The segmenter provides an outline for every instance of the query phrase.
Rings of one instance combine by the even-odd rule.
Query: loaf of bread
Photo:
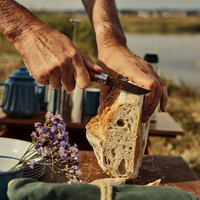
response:
[[[88,140],[93,148],[95,154],[99,164],[103,171],[112,177],[117,178],[124,178],[128,180],[134,180],[138,175],[139,170],[145,150],[147,142],[149,127],[149,120],[146,124],[141,122],[143,101],[144,95],[135,95],[115,88],[110,92],[105,100],[100,107],[98,115],[92,118],[86,126],[86,136]]]

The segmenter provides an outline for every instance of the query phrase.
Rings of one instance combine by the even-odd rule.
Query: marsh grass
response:
[[[200,179],[200,92],[199,87],[193,87],[186,85],[183,82],[179,85],[175,84],[171,78],[163,78],[168,86],[169,99],[168,102],[167,110],[170,114],[179,124],[185,132],[185,136],[178,136],[175,138],[150,137],[150,141],[151,141],[154,152],[157,155],[169,155],[180,156],[186,161],[189,166],[196,174]]]
[[[163,17],[155,18],[151,18],[153,17],[147,18],[141,18],[137,17],[123,16],[120,20],[122,25],[122,29],[126,32],[130,33],[151,34],[151,33],[164,34],[191,34],[200,33],[200,17],[192,17],[194,16],[183,18],[161,18]]]

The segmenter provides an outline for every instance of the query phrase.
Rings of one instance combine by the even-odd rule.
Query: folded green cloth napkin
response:
[[[8,190],[8,196],[10,200],[101,200],[101,191],[99,187],[95,185],[89,184],[75,184],[69,185],[67,184],[49,183],[38,182],[34,180],[26,178],[22,178],[20,179],[16,179],[10,182]],[[144,199],[153,200],[200,200],[200,197],[196,197],[191,193],[185,192],[177,188],[168,187],[164,186],[145,186],[123,185],[118,185],[116,186],[112,186],[112,200],[146,200]]]

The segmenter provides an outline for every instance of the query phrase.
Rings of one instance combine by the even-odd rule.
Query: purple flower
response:
[[[38,149],[41,147],[41,144],[35,143],[34,144],[35,148]]]
[[[50,150],[46,145],[43,150],[43,156],[45,157],[49,155],[50,155]]]
[[[47,131],[46,130],[45,128],[41,126],[42,127],[37,127],[37,132],[41,135],[45,135]]]
[[[35,129],[36,128],[39,126],[41,126],[41,123],[40,122],[36,122],[34,125]]]
[[[50,165],[52,165],[52,162],[57,162],[62,169],[57,169],[66,172],[66,177],[67,181],[69,184],[81,182],[81,177],[80,179],[81,172],[78,167],[80,153],[79,152],[78,147],[75,143],[72,147],[69,143],[69,134],[66,130],[66,125],[63,121],[62,117],[60,115],[54,116],[51,112],[47,112],[45,118],[46,116],[46,121],[43,126],[39,123],[35,123],[35,130],[37,131],[31,133],[32,141],[34,142],[35,150],[38,154],[43,156],[41,157],[45,157],[46,162]],[[32,168],[35,165],[32,162],[28,165]],[[26,162],[25,159],[24,162]]]
[[[37,148],[37,152],[40,156],[42,154],[43,150],[44,149],[40,148],[38,150]]]
[[[31,135],[31,137],[37,138],[36,132],[33,131]]]
[[[65,148],[61,146],[60,147],[60,156],[65,159],[66,157],[67,159],[68,155],[65,151]],[[63,161],[65,161],[64,159]]]
[[[40,143],[42,143],[42,141],[43,141],[41,137],[39,137],[37,138]]]
[[[59,123],[57,126],[58,128],[62,133],[65,132],[66,127],[65,126],[65,125]]]
[[[48,111],[46,114],[46,119],[52,120],[50,119],[54,116],[53,115],[52,113]]]
[[[60,148],[60,152],[61,156],[65,153],[65,149],[62,145]]]
[[[82,174],[81,170],[77,170],[76,173],[76,175],[81,176]]]
[[[47,131],[46,136],[47,138],[52,139],[54,138],[54,133],[50,131]]]
[[[29,168],[33,169],[35,164],[36,164],[35,160],[31,161],[33,162],[27,164]]]
[[[63,138],[67,143],[69,139],[69,135],[67,131],[66,131],[62,134],[63,136]]]
[[[60,142],[56,139],[57,140],[54,140],[53,144],[55,145],[59,143]]]
[[[56,130],[57,128],[57,126],[56,125],[52,124],[52,126],[50,130],[53,134]]]
[[[65,148],[67,144],[65,141],[61,141],[60,144],[60,146]]]
[[[62,119],[61,115],[58,115],[57,117],[59,121],[59,123],[63,123],[63,117]],[[64,125],[65,125],[65,124],[64,123]]]

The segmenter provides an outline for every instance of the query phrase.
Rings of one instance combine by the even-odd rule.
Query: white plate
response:
[[[29,178],[37,180],[38,179],[44,175],[45,174],[45,170],[42,170],[44,171],[37,173],[39,174],[28,176],[24,176],[24,178]]]
[[[9,138],[0,137],[0,156],[8,156],[16,158],[21,159],[24,154],[28,148],[31,144],[31,142],[29,142],[21,140]],[[37,161],[36,162],[40,161],[40,162],[44,159],[42,158],[37,158],[33,160]]]
[[[46,166],[37,164],[33,166],[35,167],[33,169],[29,168],[26,168],[24,172],[26,173],[30,173],[36,170],[40,170],[44,168]]]
[[[6,172],[18,163],[19,159],[14,158],[12,157],[4,156],[0,156],[0,172]]]
[[[33,168],[33,170],[28,172],[24,171],[24,176],[31,176],[39,173],[43,171],[45,171],[45,165],[44,167],[38,170],[34,170]]]

